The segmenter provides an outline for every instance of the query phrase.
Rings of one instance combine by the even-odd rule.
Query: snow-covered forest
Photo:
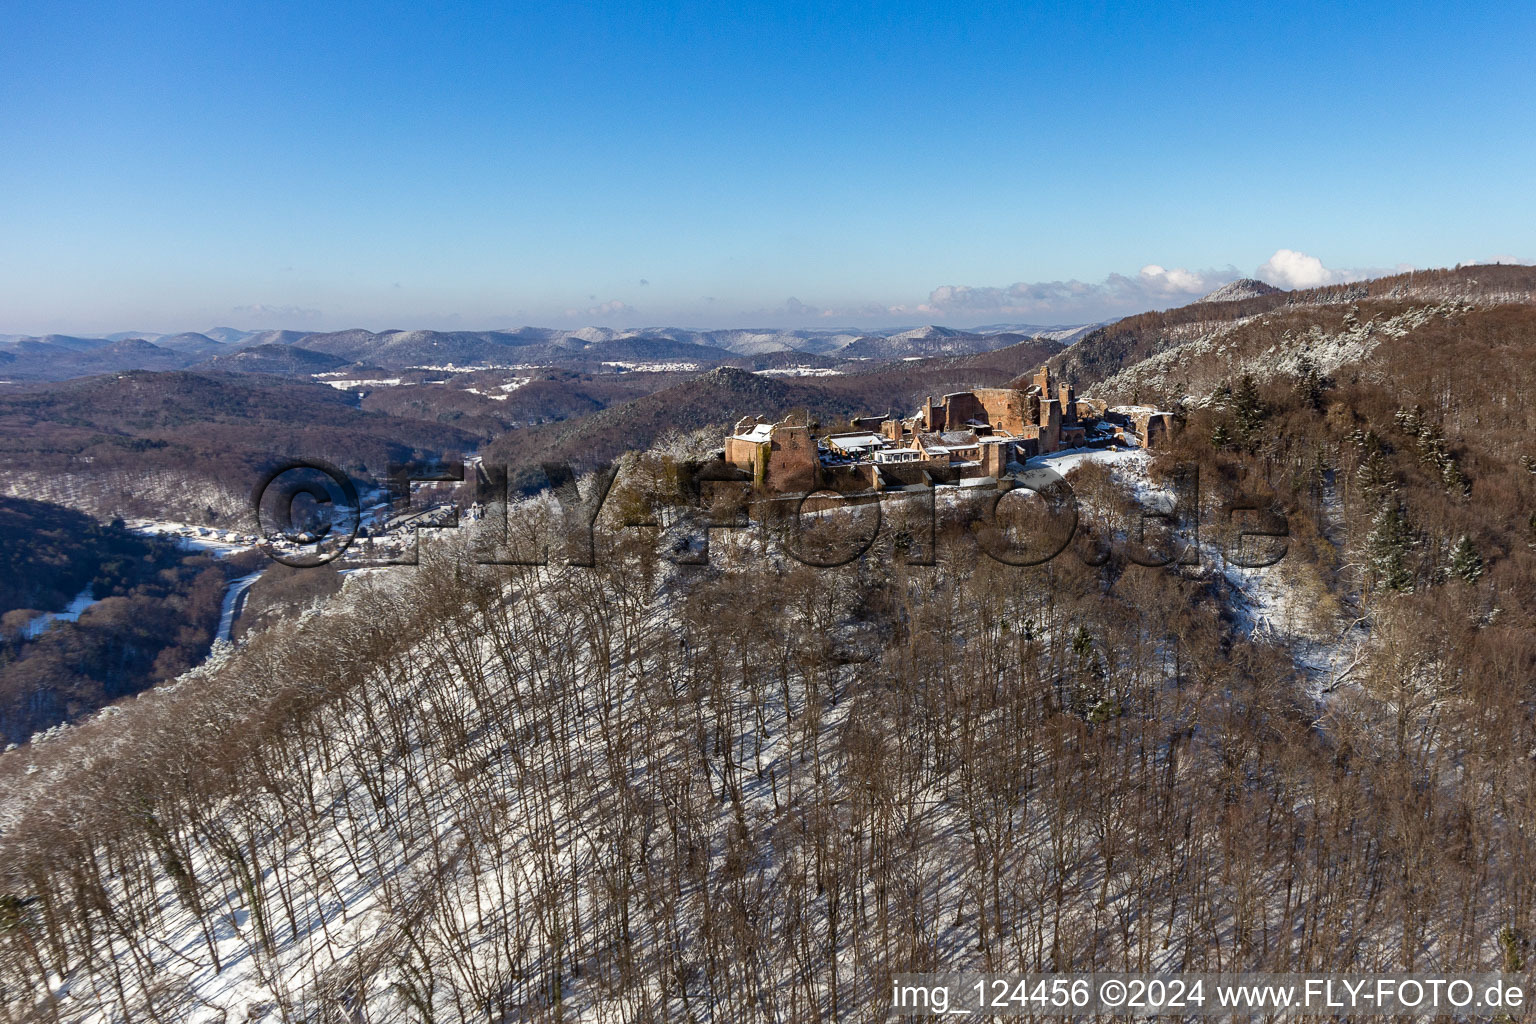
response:
[[[1221,535],[1203,533],[1200,565],[1145,568],[1124,558],[1136,497],[1167,488],[1162,466],[1082,466],[1071,478],[1091,519],[1061,558],[1020,569],[982,555],[964,516],[941,520],[934,566],[911,565],[883,539],[869,556],[834,570],[799,564],[763,531],[715,531],[709,566],[674,565],[652,529],[620,525],[646,498],[624,481],[668,478],[665,459],[632,465],[605,509],[596,567],[479,566],[449,545],[416,567],[353,575],[340,595],[301,618],[270,627],[182,678],[0,759],[0,1021],[881,1020],[891,973],[932,969],[1329,970],[1519,968],[1532,930],[1533,728],[1525,705],[1531,638],[1489,617],[1489,579],[1447,577],[1414,593],[1342,563],[1377,543],[1366,488],[1328,484],[1291,505],[1294,557],[1276,569],[1235,571],[1221,562]],[[1391,476],[1370,444],[1339,445],[1329,481]],[[1264,461],[1216,455],[1206,486],[1236,492]]]

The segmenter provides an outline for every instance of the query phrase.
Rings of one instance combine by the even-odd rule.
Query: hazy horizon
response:
[[[778,309],[742,313],[735,319],[699,320],[682,311],[673,319],[646,319],[639,310],[610,311],[604,320],[590,310],[575,310],[540,321],[509,316],[472,319],[457,314],[392,317],[365,314],[331,317],[316,312],[295,317],[281,309],[230,310],[230,315],[195,326],[177,320],[156,327],[100,323],[87,326],[0,330],[0,335],[41,337],[50,334],[92,338],[136,334],[163,336],[228,328],[249,332],[278,331],[325,333],[355,329],[374,331],[514,331],[525,328],[572,330],[591,328],[618,330],[762,331],[887,332],[939,326],[972,332],[1012,325],[1056,329],[1110,321],[1140,312],[1171,308],[1193,302],[1232,281],[1252,278],[1288,290],[1369,279],[1424,268],[1401,264],[1392,267],[1335,269],[1306,254],[1283,248],[1250,274],[1233,269],[1197,271],[1148,265],[1132,275],[1110,274],[1102,282],[1058,281],[1000,289],[938,289],[943,301],[859,311],[819,310],[792,298]],[[1517,257],[1499,256],[1462,264],[1531,263]],[[1077,312],[1077,316],[1050,316],[1054,313]]]

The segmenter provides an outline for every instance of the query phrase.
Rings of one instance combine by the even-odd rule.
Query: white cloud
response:
[[[911,312],[946,318],[980,317],[985,318],[1018,317],[1051,322],[1095,320],[1189,303],[1239,276],[1235,268],[1195,270],[1148,264],[1133,276],[1113,272],[1097,284],[1074,279],[1045,282],[1018,282],[1004,287],[947,285],[934,289],[924,304],[913,307]]]
[[[1151,290],[1174,295],[1197,293],[1204,294],[1208,291],[1212,283],[1200,274],[1180,268],[1169,270],[1155,264],[1150,264],[1140,269],[1138,276],[1139,281]]]
[[[1287,289],[1298,289],[1313,288],[1352,279],[1347,272],[1329,269],[1316,257],[1292,249],[1280,248],[1255,272],[1258,278],[1276,286]]]
[[[1392,267],[1329,268],[1318,258],[1296,250],[1281,248],[1256,270],[1254,276],[1269,283],[1285,289],[1307,289],[1342,283],[1366,280],[1416,269],[1412,264],[1400,263]]]

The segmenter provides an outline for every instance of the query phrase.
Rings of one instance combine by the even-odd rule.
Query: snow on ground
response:
[[[1284,559],[1267,568],[1246,568],[1229,563],[1218,554],[1204,553],[1202,557],[1213,559],[1239,599],[1233,608],[1241,628],[1255,641],[1272,643],[1285,648],[1306,680],[1307,693],[1320,704],[1366,654],[1370,633],[1363,621],[1337,624],[1338,628],[1321,628],[1314,620],[1313,610],[1305,603]]]
[[[1175,326],[1166,333],[1175,344],[1105,380],[1094,388],[1096,394],[1130,394],[1141,388],[1169,389],[1187,380],[1190,363],[1198,357],[1223,355],[1228,361],[1224,374],[1231,379],[1246,373],[1261,381],[1283,374],[1295,374],[1302,359],[1307,359],[1323,374],[1331,373],[1343,365],[1359,363],[1367,358],[1381,342],[1396,340],[1434,319],[1466,309],[1465,303],[1454,301],[1434,305],[1415,307],[1391,316],[1374,317],[1364,323],[1347,316],[1341,331],[1327,332],[1315,325],[1303,333],[1287,331],[1279,342],[1258,353],[1246,356],[1229,337],[1254,320],[1264,321],[1268,315],[1215,323],[1199,322]],[[1191,405],[1200,406],[1210,402],[1211,393],[1197,391],[1188,397]]]
[[[456,373],[465,373],[495,370],[512,371],[538,369],[538,364],[481,364],[461,365],[449,363],[446,364],[413,366],[408,369],[416,370],[437,371]]]
[[[0,468],[0,493],[72,507],[106,521],[142,514],[153,509],[163,514],[203,515],[209,508],[221,515],[237,516],[249,509],[249,492],[237,492],[203,477],[166,469],[99,468],[90,465],[88,456],[79,471],[47,472]]]
[[[1233,564],[1205,531],[1198,532],[1199,571],[1220,575],[1235,598],[1232,609],[1240,631],[1254,641],[1282,647],[1306,680],[1308,694],[1321,703],[1364,654],[1370,633],[1362,622],[1321,621],[1311,602],[1304,597],[1306,582],[1299,578],[1300,567],[1283,558],[1271,566],[1250,568]],[[1144,449],[1080,449],[1029,460],[1029,466],[1046,465],[1064,476],[1088,461],[1112,464],[1116,484],[1128,491],[1138,504],[1147,509],[1170,510],[1175,499],[1172,490],[1149,479],[1152,454]]]
[[[356,963],[376,963],[351,990],[371,1007],[391,1006],[405,1018],[400,975],[379,952],[399,947],[399,899],[437,890],[436,913],[463,918],[477,936],[474,957],[497,957],[496,939],[513,907],[527,907],[534,894],[535,852],[548,842],[560,873],[600,869],[592,860],[603,848],[581,829],[595,808],[564,807],[540,781],[554,766],[553,743],[509,748],[509,736],[526,737],[528,722],[498,720],[424,644],[423,656],[394,693],[402,705],[419,704],[422,713],[404,747],[376,767],[371,787],[345,758],[309,779],[322,816],[301,833],[251,832],[251,842],[260,842],[264,886],[283,876],[305,909],[298,932],[278,929],[270,949],[263,944],[250,897],[218,850],[197,838],[189,849],[188,873],[206,882],[208,931],[183,907],[170,877],[157,879],[158,912],[145,953],[156,962],[162,993],[176,992],[181,1018],[193,1024],[243,1020],[311,1019],[300,1010],[321,1006],[331,981],[345,978]],[[741,806],[759,828],[769,828],[770,810],[790,786],[810,787],[811,771],[788,723],[803,714],[807,692],[762,720],[764,773],[739,772]],[[464,849],[471,843],[471,788],[460,780],[466,763],[497,777],[493,787],[506,804],[502,824],[506,856],[482,849],[470,860],[455,859],[453,877],[435,878],[427,868],[436,847]],[[605,687],[621,684],[623,701],[641,699],[642,681],[620,661],[548,666],[526,660],[527,679],[504,679],[483,693],[563,682],[592,692],[581,703],[601,706]],[[49,988],[68,1021],[115,1021],[109,972],[81,967],[66,978],[53,977]],[[648,601],[654,610],[631,641],[676,650],[680,625],[664,592]],[[960,850],[967,842],[953,811],[936,791],[921,797],[913,813]],[[377,738],[362,717],[340,713],[327,724],[359,758],[370,758]],[[450,703],[469,725],[463,750],[445,750],[432,724]],[[737,697],[731,749],[749,750],[753,722],[745,693]],[[563,570],[543,572],[548,590],[525,606],[535,620],[559,600]],[[594,1019],[596,990],[574,985],[568,991],[570,1019]],[[833,699],[817,717],[828,735],[853,712],[855,701]],[[676,769],[677,747],[636,762],[640,774]],[[602,745],[570,737],[568,755],[597,765]],[[240,821],[268,820],[268,796],[251,793]],[[720,537],[721,554],[762,557],[750,540]],[[395,590],[414,574],[369,573],[367,587]],[[475,643],[488,678],[500,675],[488,639]],[[736,810],[722,798],[716,813],[721,834],[728,832]],[[945,869],[936,881],[955,902],[958,874]],[[436,1008],[447,1020],[453,1011],[448,992],[438,991]],[[192,684],[208,670],[192,670],[167,688]],[[429,816],[401,835],[402,814]],[[836,687],[847,692],[852,676],[846,668],[837,673]],[[531,931],[535,924],[524,908],[516,926]],[[517,632],[541,627],[518,616]],[[429,808],[418,803],[422,792],[438,796]],[[396,687],[380,679],[378,700]],[[421,939],[433,941],[428,917]],[[231,836],[244,825],[230,818]]]
[[[692,362],[640,362],[604,361],[601,365],[619,372],[692,372],[701,369],[700,364]]]
[[[227,587],[221,610],[221,615],[215,636],[215,642],[232,642],[232,628],[244,596],[249,589],[261,576],[263,572],[256,572],[246,576],[235,579]]]
[[[1048,455],[1029,458],[1028,467],[1046,467],[1064,476],[1080,466],[1090,462],[1114,465],[1138,465],[1142,467],[1141,476],[1145,478],[1145,466],[1150,464],[1150,454],[1145,449],[1115,446],[1106,448],[1093,448],[1085,447],[1061,450]]]
[[[825,367],[799,366],[792,366],[755,371],[758,375],[771,377],[775,376],[796,377],[816,377],[842,375],[844,371],[835,368]]]
[[[210,883],[211,935],[181,906],[170,878],[158,882],[159,915],[148,950],[166,984],[184,992],[187,1021],[288,1019],[284,1000],[316,998],[327,980],[345,978],[352,964],[375,961],[382,965],[352,990],[374,1005],[398,1005],[398,975],[378,953],[401,943],[393,900],[440,885],[435,913],[461,915],[477,940],[472,956],[495,956],[494,937],[514,908],[530,906],[535,855],[552,857],[560,873],[602,869],[594,860],[603,847],[579,831],[584,820],[599,811],[548,800],[539,787],[556,743],[526,744],[530,721],[519,720],[516,700],[506,708],[476,702],[537,687],[576,686],[584,695],[578,703],[596,708],[645,698],[644,680],[612,650],[594,659],[588,649],[568,664],[544,664],[515,642],[516,674],[503,678],[487,637],[473,641],[472,671],[486,675],[476,695],[427,641],[406,677],[378,680],[379,699],[422,708],[422,715],[389,758],[375,763],[371,789],[345,759],[313,776],[313,804],[323,811],[304,833],[254,832],[268,879],[285,878],[305,909],[301,928],[278,935],[274,950],[263,949],[249,898],[217,851],[194,840],[190,869]],[[759,721],[766,774],[740,771],[740,805],[719,800],[721,835],[738,812],[768,831],[783,786],[810,781],[791,721],[801,721],[806,709],[799,694]],[[467,813],[478,806],[463,778],[493,776],[487,787],[505,799],[502,851],[534,851],[497,857],[485,847],[443,879],[426,878],[429,850],[471,845]],[[1234,570],[1220,570],[1249,604],[1258,639],[1286,645],[1296,598],[1279,570]],[[1153,457],[1143,449],[1066,450],[1031,462],[1065,474],[1090,462],[1109,463],[1118,479],[1139,498],[1151,500],[1167,493],[1147,475]],[[622,643],[675,651],[684,632],[663,578],[655,596],[628,595],[649,609]],[[911,803],[911,827],[927,830],[949,849],[965,850],[969,834],[940,784]],[[557,601],[569,582],[561,569],[541,570],[542,592],[520,595],[522,612],[509,612],[510,638],[520,641],[549,623],[540,603]],[[52,986],[70,1020],[94,1003],[111,1003],[107,974],[82,971]],[[854,670],[843,668],[832,676],[834,698],[818,716],[828,737],[859,706]],[[377,587],[404,598],[412,572],[349,570],[344,604]],[[363,718],[338,711],[325,724],[358,759],[371,758],[376,739]],[[712,559],[761,558],[764,552],[744,532],[720,531],[712,543]],[[756,738],[749,707],[743,695],[725,749],[748,750]],[[596,731],[588,742],[566,735],[564,753],[580,762],[576,777],[601,763]],[[448,710],[464,724],[462,748],[446,748],[431,724]],[[940,868],[934,905],[958,906],[958,872]],[[268,798],[253,793],[244,811],[251,822],[282,818],[257,807]],[[677,767],[663,756],[635,764],[639,775]],[[849,648],[878,650],[878,638],[854,636],[847,626]],[[582,1019],[581,1005],[593,993],[574,991],[570,1019]],[[1049,850],[1043,819],[1024,828]],[[409,834],[398,834],[401,809],[414,818]],[[197,669],[170,686],[201,678]],[[435,795],[431,807],[421,806],[422,792]],[[420,941],[432,942],[430,927],[422,928]],[[207,953],[217,949],[219,969]]]
[[[42,613],[27,624],[23,632],[27,639],[32,639],[46,631],[55,621],[76,622],[82,613],[97,602],[93,595],[92,588],[87,585],[70,603],[63,611]]]
[[[234,531],[154,519],[131,519],[124,523],[131,532],[176,539],[183,549],[208,551],[220,557],[248,550],[257,544],[257,538]]]
[[[522,387],[531,381],[532,377],[517,377],[496,386],[491,390],[471,386],[462,389],[468,393],[476,394],[494,401],[504,401],[511,397],[510,393]]]
[[[1202,522],[1197,529],[1199,563],[1193,569],[1214,579],[1219,577],[1230,590],[1231,608],[1239,632],[1249,639],[1282,647],[1305,678],[1309,694],[1320,703],[1352,667],[1361,660],[1370,634],[1362,622],[1322,621],[1310,601],[1303,596],[1307,583],[1298,577],[1302,568],[1282,558],[1273,566],[1250,568],[1233,564]],[[1112,480],[1142,508],[1151,511],[1172,511],[1176,498],[1171,488],[1150,478],[1153,454],[1144,448],[1073,449],[1029,459],[1024,479],[1029,471],[1047,467],[1071,481],[1072,471],[1090,462],[1112,466]],[[1109,515],[1111,510],[1080,504],[1080,511],[1091,517]],[[1202,504],[1202,515],[1210,511]]]
[[[381,379],[371,378],[346,378],[323,381],[332,387],[341,390],[352,390],[364,387],[389,387],[402,385],[402,377]]]
[[[307,929],[295,935],[284,934],[270,951],[263,947],[249,897],[215,849],[198,844],[189,865],[195,877],[226,879],[222,892],[209,902],[213,927],[208,934],[179,903],[168,876],[157,884],[165,911],[154,931],[155,944],[145,950],[163,962],[162,971],[185,994],[180,1006],[188,1022],[290,1019],[280,1006],[297,995],[313,998],[327,971],[359,956],[387,935],[391,922],[388,893],[410,888],[427,851],[420,845],[371,851],[384,857],[375,863],[364,854],[372,842],[360,826],[373,799],[358,776],[339,771],[317,774],[313,780],[321,805],[329,807],[328,827],[315,830],[312,841],[301,835],[264,837],[265,875],[272,877],[274,860],[309,879],[312,908]],[[413,753],[388,769],[388,798],[378,811],[391,819],[409,787],[427,785],[430,791],[451,794],[458,789],[445,776],[454,766],[429,755],[427,738],[414,736]],[[64,978],[53,976],[49,988],[69,1020],[113,1021],[114,1013],[92,1009],[112,1005],[107,974],[81,969]],[[464,826],[461,803],[449,798],[435,808],[431,842],[458,842]],[[487,872],[464,884],[487,893],[516,889],[527,866],[518,859],[491,878]],[[438,674],[424,670],[407,685],[418,694],[424,711],[442,696],[431,677]],[[514,771],[506,778],[506,791],[517,808],[532,800]],[[548,812],[529,807],[511,818],[531,833]],[[372,998],[387,1003],[391,980],[387,970],[371,980]],[[498,904],[483,904],[476,895],[477,912],[492,921],[500,912]],[[204,672],[194,669],[166,687],[170,689],[198,680]],[[483,752],[490,752],[501,742],[499,729],[489,731]],[[344,719],[347,729],[362,728],[360,720]],[[208,955],[210,946],[217,951],[218,967]],[[355,739],[362,744],[368,739],[361,730]],[[387,587],[389,576],[373,576]]]

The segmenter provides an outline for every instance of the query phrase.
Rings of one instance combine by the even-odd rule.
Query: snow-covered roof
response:
[[[829,435],[824,439],[829,443],[841,448],[855,448],[882,447],[887,443],[887,439],[881,435],[869,432]]]
[[[773,428],[771,424],[759,423],[750,430],[744,433],[733,435],[733,439],[757,443],[768,442],[771,438]]]
[[[928,432],[919,434],[916,440],[917,445],[929,453],[947,454],[953,449],[975,448],[980,441],[972,431],[958,431]]]

